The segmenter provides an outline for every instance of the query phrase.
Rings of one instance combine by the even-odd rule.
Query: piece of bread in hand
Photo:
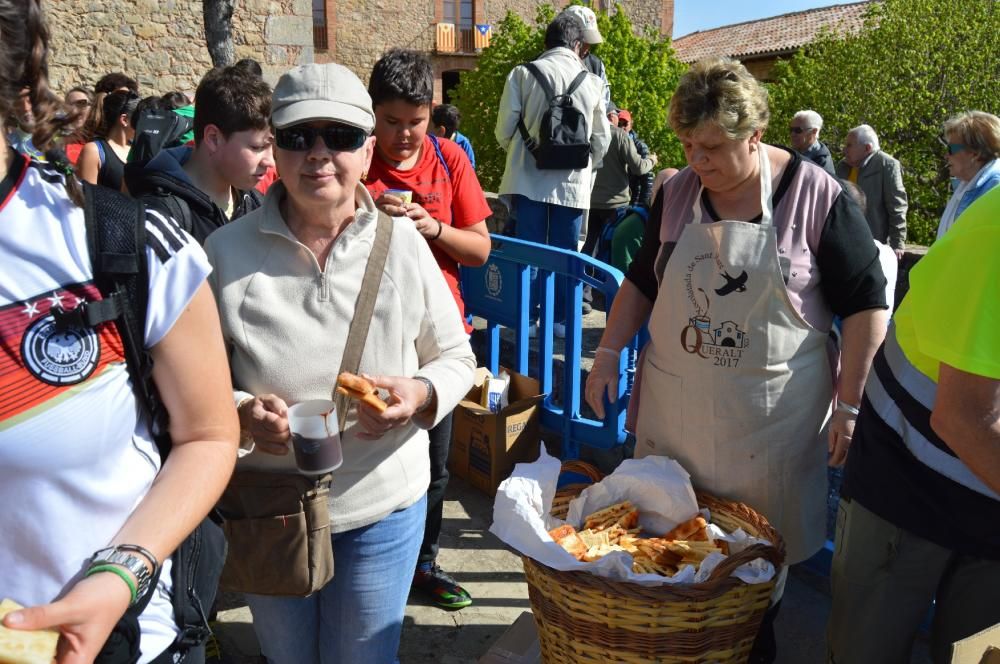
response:
[[[7,664],[50,664],[55,658],[59,632],[50,629],[38,630],[13,630],[5,627],[0,623],[0,662]],[[4,599],[0,604],[0,621],[8,614],[24,607],[9,599]]]
[[[336,391],[350,398],[364,403],[381,412],[386,410],[387,406],[386,402],[379,398],[376,388],[371,382],[360,376],[346,372],[342,372],[338,377]]]

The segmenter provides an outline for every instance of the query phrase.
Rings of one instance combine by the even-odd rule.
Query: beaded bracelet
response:
[[[116,565],[110,564],[100,564],[90,567],[85,574],[85,578],[101,572],[109,572],[115,574],[125,582],[130,590],[130,606],[136,602],[138,593],[136,585],[127,571]]]
[[[436,240],[441,236],[443,228],[443,224],[440,220],[436,220],[438,224],[438,231],[436,235],[429,240],[433,241]]]

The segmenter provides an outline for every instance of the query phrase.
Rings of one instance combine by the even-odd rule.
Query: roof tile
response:
[[[758,54],[782,53],[794,50],[814,40],[823,28],[856,33],[861,29],[865,15],[874,0],[867,0],[853,4],[838,5],[808,10],[691,33],[673,41],[673,47],[682,62],[694,62],[704,57],[723,56],[742,58]]]

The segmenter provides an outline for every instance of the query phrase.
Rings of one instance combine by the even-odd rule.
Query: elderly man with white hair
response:
[[[863,124],[849,131],[844,146],[844,159],[837,165],[836,176],[857,184],[867,198],[866,217],[875,239],[890,246],[898,258],[902,258],[906,233],[906,215],[908,207],[908,199],[903,183],[900,163],[889,155],[881,151],[877,134],[871,126]]]
[[[812,110],[801,110],[794,115],[789,127],[791,146],[804,157],[817,164],[830,174],[835,176],[834,163],[830,151],[826,145],[819,140],[819,134],[823,126],[823,119],[818,113]]]

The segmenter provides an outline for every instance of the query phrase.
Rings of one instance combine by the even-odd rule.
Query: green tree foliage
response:
[[[684,165],[683,150],[666,123],[666,112],[669,100],[685,67],[676,59],[668,39],[662,38],[650,27],[644,36],[636,36],[627,15],[619,7],[612,17],[599,12],[599,28],[606,41],[593,49],[605,62],[613,99],[618,106],[632,111],[636,131],[658,156],[660,167]],[[481,53],[476,70],[463,73],[453,99],[462,114],[462,133],[467,135],[475,147],[477,162],[477,174],[484,189],[496,191],[503,175],[506,153],[498,146],[494,133],[500,99],[507,76],[516,65],[535,59],[543,50],[545,28],[556,15],[552,5],[539,5],[534,25],[529,25],[511,11],[494,29],[491,45]]]
[[[959,111],[975,109],[1000,114],[1000,58],[1000,4],[994,0],[887,0],[871,6],[860,34],[844,39],[828,33],[790,60],[777,65],[774,72],[775,83],[771,87],[771,142],[786,143],[788,122],[796,111],[809,108],[817,111],[824,117],[823,139],[837,155],[849,129],[866,122],[879,134],[881,147],[901,162],[910,203],[908,218],[908,242],[931,244],[950,190],[943,149],[938,140],[944,120]]]

